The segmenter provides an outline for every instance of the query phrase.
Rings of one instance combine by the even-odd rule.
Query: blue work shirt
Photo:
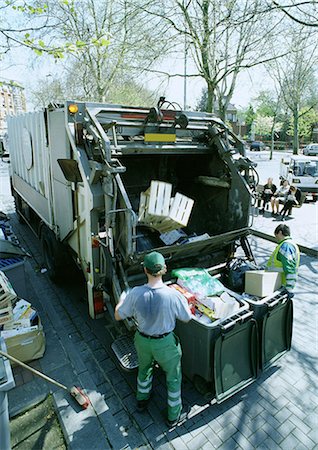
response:
[[[118,309],[118,313],[122,320],[133,316],[137,322],[139,331],[150,336],[159,335],[173,331],[176,324],[176,318],[187,323],[192,317],[191,312],[186,299],[183,295],[174,289],[164,285],[153,288],[147,285],[135,287],[129,291],[123,303]]]

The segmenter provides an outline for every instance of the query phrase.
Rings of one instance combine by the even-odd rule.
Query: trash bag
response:
[[[220,294],[224,291],[224,287],[220,281],[214,277],[211,276],[205,269],[197,268],[184,268],[180,269],[174,269],[172,272],[172,277],[176,277],[178,280],[178,284],[180,285],[192,293],[195,294],[198,299],[203,298],[207,296],[212,296]]]
[[[245,286],[245,272],[252,270],[259,270],[259,267],[254,263],[250,261],[246,260],[242,258],[238,258],[232,260],[228,263],[223,276],[222,280],[225,286],[231,290],[238,293],[243,293]]]

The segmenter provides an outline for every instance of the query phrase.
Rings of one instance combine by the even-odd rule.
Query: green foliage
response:
[[[46,4],[45,4],[40,7],[35,7],[30,4],[27,4],[25,1],[23,5],[15,5],[15,2],[11,0],[12,1],[8,0],[5,2],[7,6],[11,6],[14,11],[19,11],[17,12],[32,14],[30,15],[42,14],[46,13],[48,9],[48,5]]]
[[[308,108],[302,108],[300,111],[298,122],[299,137],[304,138],[310,138],[312,134],[312,130],[314,125],[318,123],[318,110],[312,109],[308,110]],[[293,117],[291,117],[289,122],[289,126],[287,131],[287,135],[294,136],[294,124]]]
[[[278,101],[275,97],[273,93],[269,91],[260,91],[260,92],[256,99],[256,113],[259,115],[266,117],[275,117],[279,108]]]
[[[253,105],[249,105],[249,106],[245,114],[245,122],[247,126],[251,126],[256,116],[256,114],[252,106]]]

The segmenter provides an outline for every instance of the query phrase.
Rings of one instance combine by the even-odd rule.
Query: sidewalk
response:
[[[272,217],[271,214],[270,209],[261,215],[258,209],[254,209],[254,216],[252,221],[251,228],[263,233],[267,234],[273,237],[275,228],[281,223],[283,223],[289,226],[291,231],[291,235],[297,244],[307,247],[311,249],[318,250],[318,202],[314,203],[305,203],[299,208],[293,208],[291,216],[287,216],[284,222],[281,221],[279,217]]]

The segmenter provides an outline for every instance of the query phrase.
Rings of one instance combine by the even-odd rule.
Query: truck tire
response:
[[[44,266],[47,270],[48,275],[52,281],[57,282],[61,280],[63,272],[63,253],[61,248],[61,244],[57,241],[54,234],[51,230],[46,227],[41,229],[41,245],[44,262]]]
[[[21,203],[21,199],[19,195],[15,193],[14,195],[14,199],[16,214],[17,214],[18,222],[21,224],[26,224],[25,219],[24,221],[22,212]]]

